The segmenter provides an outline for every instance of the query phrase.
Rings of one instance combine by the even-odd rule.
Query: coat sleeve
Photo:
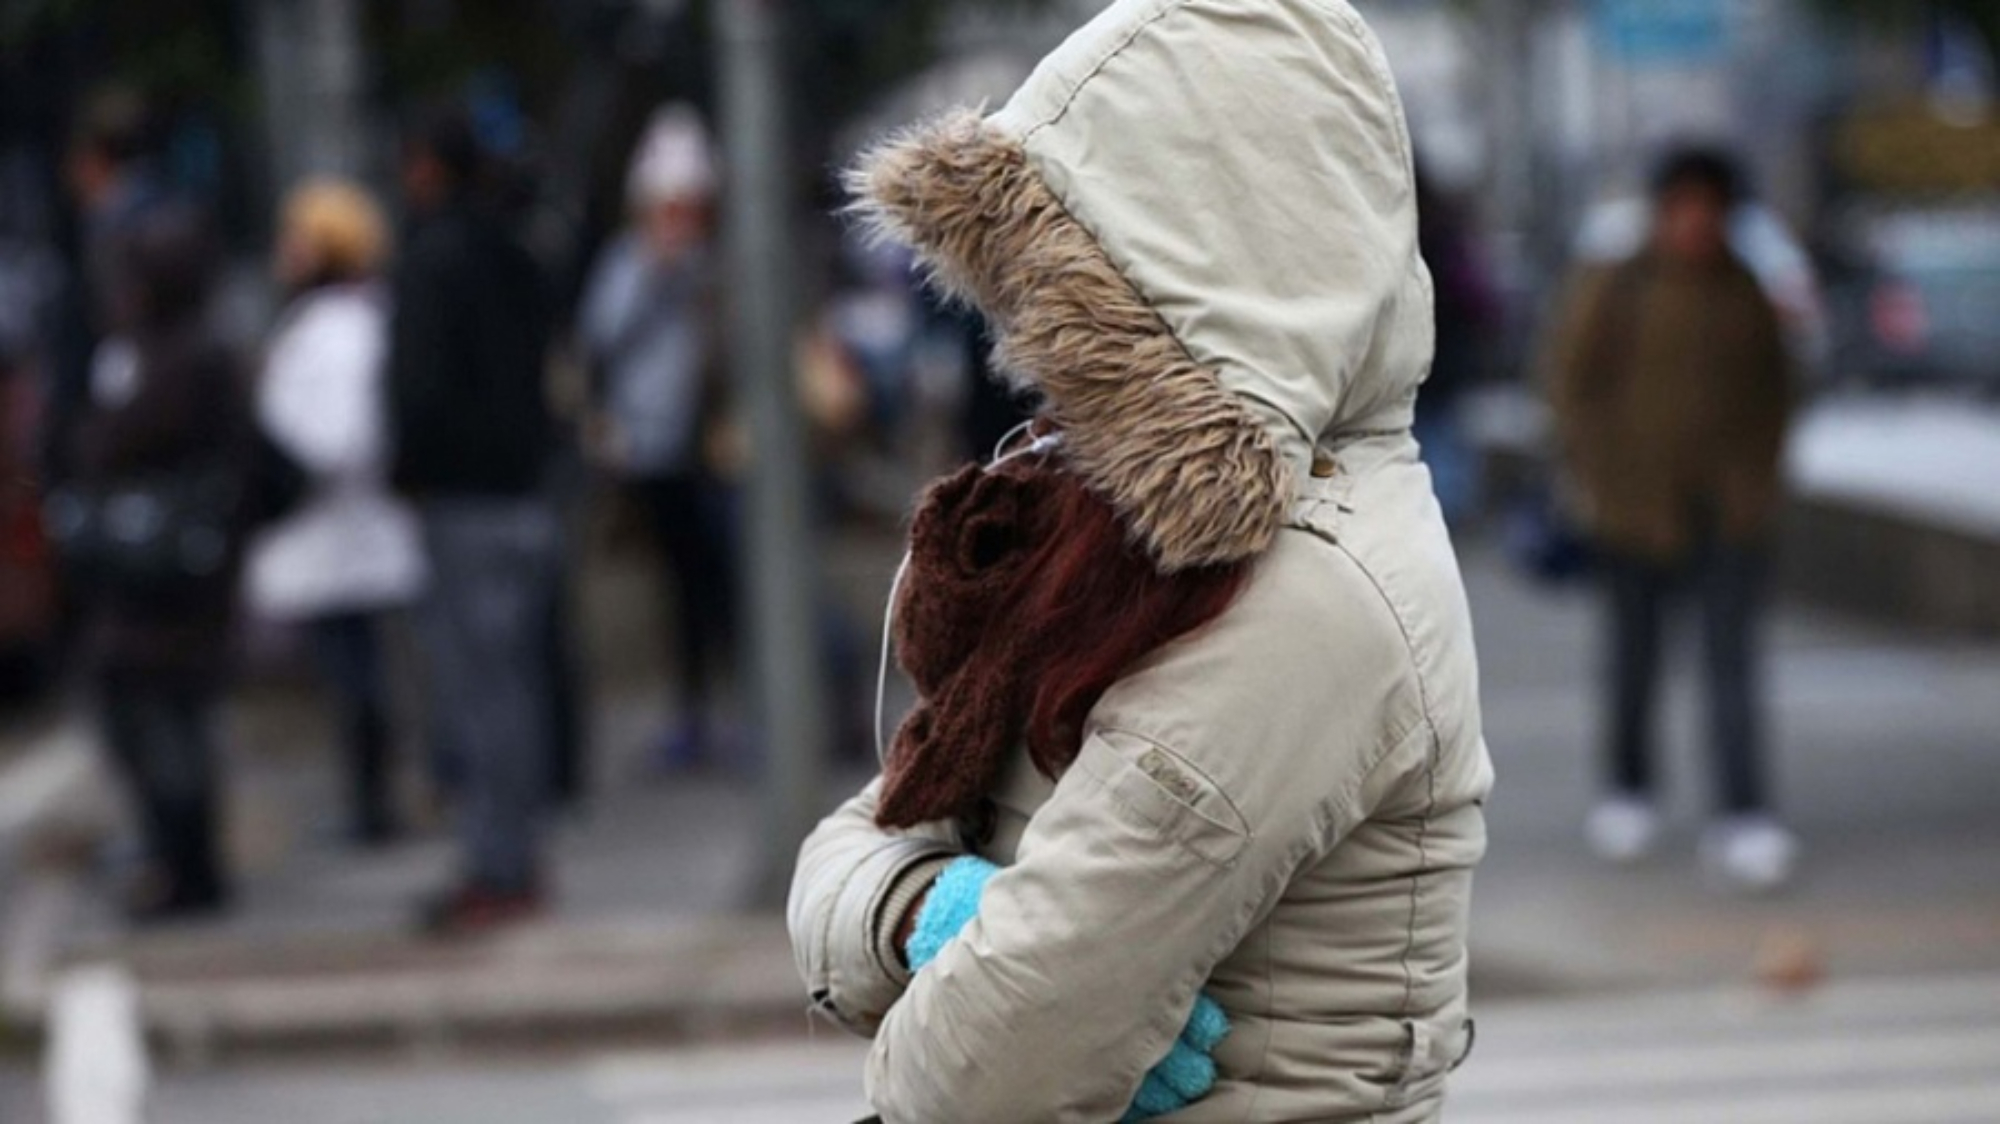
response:
[[[385,331],[380,314],[358,303],[309,310],[275,342],[258,397],[259,422],[273,440],[317,477],[346,477],[364,473],[377,465],[383,445],[380,393]]]
[[[1776,478],[1796,395],[1795,364],[1787,346],[1785,333],[1776,308],[1760,288],[1751,284],[1746,299],[1752,308],[1750,383],[1745,389],[1742,417],[1745,428],[1741,449],[1750,466]]]
[[[1613,270],[1600,268],[1583,271],[1569,282],[1543,340],[1539,363],[1562,457],[1574,483],[1590,498],[1597,490],[1602,459],[1599,454],[1607,434],[1605,372],[1590,370],[1597,357],[1591,355],[1593,340],[1602,329]]]
[[[1717,466],[1726,531],[1746,540],[1766,534],[1782,494],[1784,446],[1796,395],[1795,372],[1778,312],[1756,281],[1746,275],[1742,280],[1742,297],[1748,316],[1744,352],[1735,397],[1726,432],[1716,444],[1721,463]]]
[[[1278,614],[1315,611],[1255,588],[1195,641],[1177,644],[1112,688],[1093,712],[1080,755],[1027,826],[1014,862],[986,884],[978,915],[913,982],[879,1029],[866,1073],[869,1097],[886,1124],[1014,1124],[1029,1119],[1057,1124],[1100,1124],[1122,1118],[1148,1070],[1165,1057],[1214,970],[1273,909],[1300,872],[1345,838],[1428,751],[1431,736],[1408,690],[1408,660],[1385,610],[1355,596],[1342,633],[1274,626]],[[1328,684],[1339,684],[1342,702],[1329,706]]]
[[[803,845],[790,894],[787,919],[796,960],[814,1006],[857,1034],[872,1034],[909,983],[910,974],[893,950],[894,929],[903,913],[893,903],[911,904],[946,861],[960,854],[949,826],[937,825],[909,832],[884,831],[874,823],[881,782],[879,778],[825,819]]]

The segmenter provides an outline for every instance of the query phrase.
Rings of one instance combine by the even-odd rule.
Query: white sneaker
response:
[[[1658,836],[1660,822],[1658,812],[1650,802],[1626,796],[1605,799],[1593,809],[1587,820],[1585,834],[1591,850],[1602,860],[1623,865],[1640,861],[1652,855]]]
[[[1712,826],[1704,836],[1702,850],[1704,861],[1710,869],[1740,889],[1756,892],[1768,892],[1781,888],[1793,878],[1799,858],[1800,846],[1796,836],[1768,815],[1747,815],[1724,820]]]

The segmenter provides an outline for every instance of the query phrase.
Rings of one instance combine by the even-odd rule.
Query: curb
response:
[[[224,1056],[371,1051],[447,1052],[461,1047],[538,1046],[626,1039],[650,1043],[806,1025],[807,1004],[782,923],[776,918],[755,917],[702,922],[540,926],[483,942],[442,944],[410,938],[314,938],[280,944],[196,936],[105,953],[131,970],[139,984],[141,1022],[169,1059],[201,1066]]]

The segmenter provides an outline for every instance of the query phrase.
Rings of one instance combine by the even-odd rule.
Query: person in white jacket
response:
[[[390,779],[391,721],[379,630],[384,615],[410,604],[424,589],[426,568],[413,515],[387,487],[388,454],[382,401],[388,312],[386,295],[377,282],[389,241],[381,210],[361,188],[339,181],[314,181],[295,189],[284,206],[276,260],[277,277],[293,296],[269,345],[256,403],[258,423],[274,445],[299,465],[309,482],[302,501],[254,542],[247,572],[249,606],[265,618],[304,625],[338,708],[348,759],[353,837],[364,845],[384,843],[396,834]]]

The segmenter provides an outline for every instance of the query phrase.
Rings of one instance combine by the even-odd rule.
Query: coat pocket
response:
[[[1380,1082],[1385,1088],[1384,1102],[1386,1107],[1397,1108],[1437,1094],[1447,1076],[1460,1068],[1470,1056],[1476,1039],[1476,1023],[1468,1016],[1456,1024],[1418,1019],[1402,1020],[1402,1042],[1387,1080]]]
[[[1116,729],[1100,729],[1088,739],[1076,763],[1101,783],[1106,797],[1129,817],[1205,861],[1223,868],[1234,864],[1251,837],[1251,829],[1239,808],[1215,782],[1180,753],[1143,737]]]

